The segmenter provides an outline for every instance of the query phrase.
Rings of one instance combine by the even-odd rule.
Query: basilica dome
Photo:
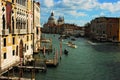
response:
[[[51,24],[56,24],[56,19],[54,18],[54,14],[53,11],[48,19],[48,23]]]

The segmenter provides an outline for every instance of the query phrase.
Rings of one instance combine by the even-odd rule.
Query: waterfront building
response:
[[[84,27],[80,26],[78,26],[74,24],[64,23],[66,24],[61,25],[60,29],[60,33],[63,34],[77,36],[84,36]]]
[[[116,42],[120,42],[120,28],[119,23],[120,25],[119,20],[119,18],[110,18],[108,19],[107,32],[107,38],[109,41]]]
[[[61,29],[63,35],[64,34],[68,34],[72,35],[74,32],[75,28],[76,28],[74,24],[63,24],[62,27],[62,31]]]
[[[90,23],[87,23],[87,25],[86,23],[84,27],[85,29],[84,28],[85,36],[86,37],[90,38],[91,34],[91,30]]]
[[[35,39],[35,41],[35,42],[40,39],[40,21],[39,11],[40,13],[39,3],[35,3],[34,6],[36,9],[33,9],[33,4],[33,0],[0,0],[0,72],[1,72],[7,69],[16,64],[30,60],[32,60],[33,50],[34,45],[36,45],[33,40]],[[34,10],[34,13],[37,14],[36,16],[34,15],[33,14],[33,10]],[[33,27],[33,23],[34,21],[34,25]],[[35,30],[35,35],[34,33]],[[34,38],[38,38],[36,39]]]
[[[41,28],[40,21],[40,3],[39,2],[35,2],[34,0],[34,9],[33,7],[34,11],[33,9],[34,12],[34,16],[33,14],[34,20],[33,20],[34,34],[34,47],[33,45],[34,49],[34,52],[39,52],[40,46],[40,40],[41,34],[41,30],[40,26]]]
[[[90,24],[91,28],[91,35],[92,39],[95,39],[101,41],[109,41],[116,42],[120,42],[120,28],[119,23],[120,25],[119,20],[119,18],[113,17],[97,17],[99,18],[95,18],[95,19],[91,21],[91,26]]]
[[[82,38],[85,34],[85,29],[82,25],[81,27],[79,26],[75,28],[73,32],[73,36],[74,35],[77,37],[81,36]]]

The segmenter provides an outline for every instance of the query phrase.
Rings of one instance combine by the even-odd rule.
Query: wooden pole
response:
[[[60,42],[60,60],[62,56],[62,39]]]
[[[9,80],[9,67],[8,69],[8,80]]]
[[[31,80],[34,80],[35,78],[35,69],[34,68],[30,70],[32,70],[31,73],[32,71],[31,76]]]

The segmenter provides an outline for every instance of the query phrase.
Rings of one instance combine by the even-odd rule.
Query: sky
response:
[[[41,19],[41,25],[47,22],[50,15],[53,10],[56,20],[60,17],[58,16],[64,16],[65,22],[66,23],[75,24],[79,26],[84,26],[84,25],[97,17],[104,17],[102,16],[111,17],[120,17],[120,0],[37,0],[40,1],[41,7],[40,5],[41,9],[41,15],[40,13]]]

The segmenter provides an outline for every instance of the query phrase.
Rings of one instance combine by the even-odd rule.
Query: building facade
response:
[[[33,22],[34,28],[34,52],[38,52],[38,51],[40,47],[40,41],[41,34],[41,30],[40,26],[41,28],[40,21],[40,3],[39,2],[35,2],[34,0],[34,18]]]
[[[92,39],[96,39],[100,41],[109,41],[116,42],[120,42],[120,38],[119,40],[120,36],[119,38],[120,34],[120,30],[118,29],[120,29],[119,22],[119,18],[109,17],[97,17],[99,18],[94,18],[96,19],[92,20],[90,25],[91,29],[91,35]]]
[[[91,36],[91,30],[90,23],[86,23],[88,24],[85,24],[84,28],[85,27],[84,33],[85,31],[85,37],[90,38]]]
[[[13,65],[16,64],[27,61],[32,59],[34,44],[34,40],[33,42],[34,37],[34,30],[36,31],[37,31],[36,29],[39,29],[38,32],[41,29],[37,27],[34,29],[34,28],[36,26],[38,25],[38,27],[40,23],[39,21],[34,24],[35,25],[34,27],[33,24],[33,23],[35,19],[33,19],[33,4],[33,0],[0,0],[0,32],[0,72],[5,71],[3,70],[7,69]],[[36,36],[35,38],[39,39],[39,37],[37,37],[41,34],[39,32],[38,35],[35,35]],[[40,19],[40,17],[37,18]]]

